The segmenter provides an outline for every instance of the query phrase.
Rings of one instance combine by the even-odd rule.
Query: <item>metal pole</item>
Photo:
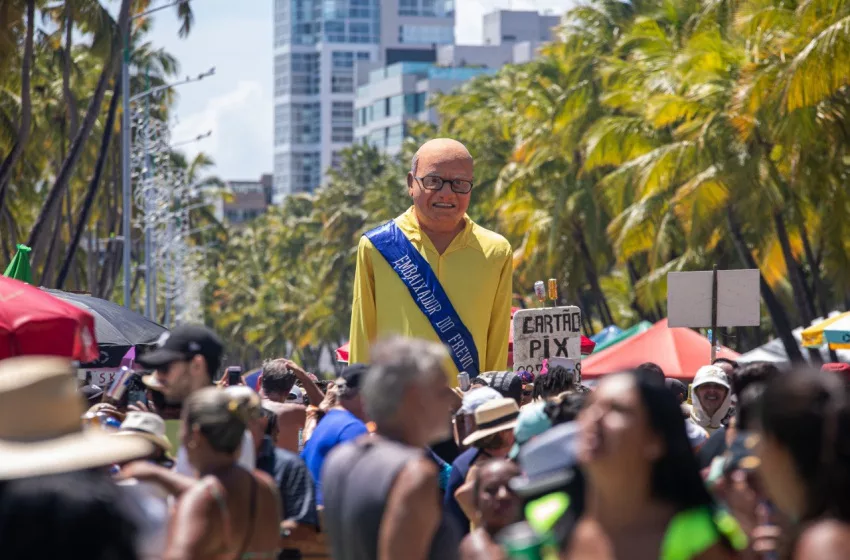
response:
[[[143,135],[143,154],[145,189],[145,289],[146,294],[145,309],[145,315],[149,320],[154,320],[152,279],[153,275],[151,271],[152,267],[152,257],[151,253],[152,247],[151,210],[151,163],[149,159],[148,148],[148,131],[150,115],[149,110],[149,100],[145,105],[145,113],[144,120],[145,132]]]
[[[711,363],[713,363],[716,358],[717,326],[717,318],[718,278],[717,266],[714,264],[712,279],[712,296],[711,319],[712,326],[711,327]]]
[[[173,267],[172,254],[171,249],[167,249],[166,252],[167,263],[166,270],[166,280],[164,325],[167,329],[170,323],[171,307],[172,272]],[[171,240],[173,227],[171,220],[169,219],[167,231],[168,231],[167,239]]]
[[[130,60],[129,39],[129,29],[124,28],[123,32],[124,36],[124,45],[122,65],[122,143],[122,195],[123,209],[122,213],[123,247],[124,306],[132,310],[131,295],[132,274],[131,267],[131,216],[132,202],[130,168],[130,141],[131,129],[130,106],[129,65]]]

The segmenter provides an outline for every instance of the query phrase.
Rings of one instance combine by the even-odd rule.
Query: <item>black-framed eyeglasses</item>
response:
[[[456,179],[452,180],[443,178],[438,176],[433,176],[429,175],[424,177],[414,177],[425,190],[434,191],[438,191],[442,189],[445,183],[449,183],[451,190],[456,193],[461,194],[468,194],[473,189],[473,182],[469,181]]]

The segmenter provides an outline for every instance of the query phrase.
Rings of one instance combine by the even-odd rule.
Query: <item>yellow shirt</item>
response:
[[[431,241],[421,230],[412,207],[394,221],[429,264],[459,316],[471,334],[477,347],[480,371],[506,370],[511,316],[512,286],[512,251],[509,243],[504,237],[478,226],[465,214],[465,228],[458,234],[444,253],[440,255]],[[380,338],[393,334],[441,342],[431,324],[412,298],[407,288],[384,258],[364,235],[359,242],[350,331],[350,363],[369,363],[369,345]],[[456,387],[458,370],[450,359],[446,367],[451,385]]]

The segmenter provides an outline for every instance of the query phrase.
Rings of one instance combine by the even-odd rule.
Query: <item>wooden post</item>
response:
[[[718,276],[717,266],[713,265],[712,286],[712,299],[711,322],[711,363],[713,363],[716,358],[717,326],[717,322]]]

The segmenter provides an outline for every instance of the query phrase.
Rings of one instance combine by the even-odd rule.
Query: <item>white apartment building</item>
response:
[[[560,16],[542,15],[532,11],[514,11],[498,10],[483,17],[483,45],[443,45],[436,47],[436,61],[361,64],[358,70],[358,85],[355,103],[355,141],[366,141],[391,154],[396,154],[400,151],[406,132],[405,126],[408,121],[425,121],[437,124],[440,118],[435,109],[429,106],[434,94],[449,92],[476,76],[493,73],[506,64],[516,64],[528,62],[534,58],[540,45],[552,40],[552,29],[560,23]]]

